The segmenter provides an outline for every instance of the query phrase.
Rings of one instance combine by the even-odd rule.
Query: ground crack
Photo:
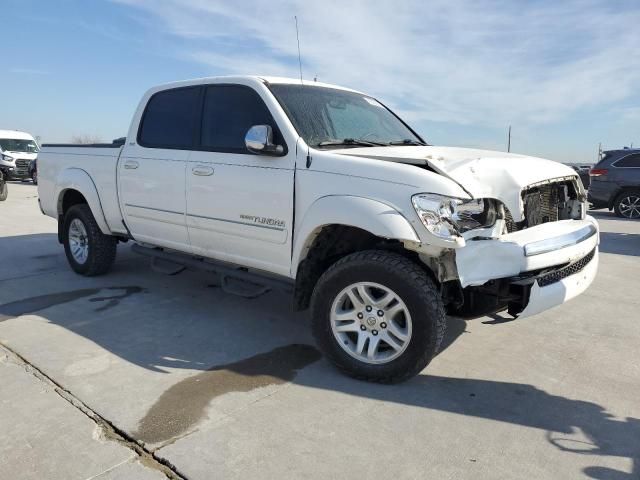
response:
[[[62,398],[93,421],[101,430],[105,439],[119,443],[137,454],[139,462],[146,467],[160,471],[170,480],[189,480],[173,464],[166,459],[147,449],[128,434],[94,411],[72,393],[63,387],[50,377],[15,351],[3,344],[0,344],[0,350],[4,350],[5,359],[11,362],[22,366],[25,370],[50,387]]]

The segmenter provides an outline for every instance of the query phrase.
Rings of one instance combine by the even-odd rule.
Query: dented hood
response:
[[[575,171],[569,167],[560,163],[535,157],[509,153],[475,149],[431,146],[399,146],[395,147],[372,147],[345,149],[333,152],[347,155],[426,166],[456,182],[474,198],[494,198],[504,202],[516,221],[522,219],[522,201],[520,193],[523,188],[532,184],[562,177],[577,177]]]

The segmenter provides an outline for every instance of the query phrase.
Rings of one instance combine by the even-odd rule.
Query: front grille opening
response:
[[[511,233],[527,228],[546,223],[571,218],[571,208],[570,203],[578,198],[578,188],[574,179],[534,185],[525,188],[521,193],[524,209],[524,220],[520,222],[515,222],[511,213],[505,206],[505,220],[507,232]]]

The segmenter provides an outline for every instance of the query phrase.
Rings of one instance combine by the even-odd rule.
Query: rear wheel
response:
[[[614,208],[616,215],[625,218],[636,219],[640,218],[640,190],[631,190],[620,193],[614,202]]]
[[[319,346],[328,359],[345,373],[356,378],[385,383],[392,383],[405,380],[417,374],[427,366],[437,352],[445,331],[445,313],[439,292],[433,281],[419,265],[396,253],[374,250],[355,253],[343,258],[327,270],[319,280],[312,297],[313,333]]]
[[[88,205],[81,204],[70,207],[64,218],[63,235],[63,240],[66,256],[71,267],[76,273],[87,276],[94,276],[106,273],[115,261],[117,242],[116,238],[102,233]]]

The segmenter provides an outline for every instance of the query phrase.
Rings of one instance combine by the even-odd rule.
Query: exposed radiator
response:
[[[505,208],[505,220],[507,231],[510,233],[545,223],[558,221],[560,216],[560,212],[569,198],[569,194],[570,182],[565,180],[553,183],[547,183],[526,187],[521,193],[524,206],[524,221],[515,223],[511,213]]]

